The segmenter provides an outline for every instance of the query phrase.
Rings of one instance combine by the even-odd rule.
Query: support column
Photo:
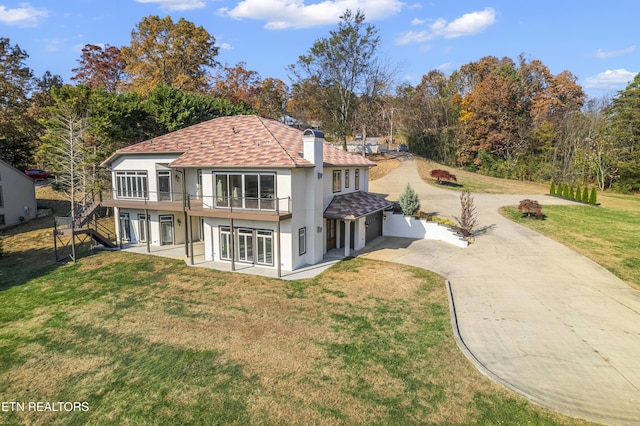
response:
[[[234,223],[232,217],[230,220],[230,238],[231,260],[231,267],[232,271],[235,271],[235,238]]]
[[[189,257],[189,227],[188,216],[186,211],[184,211],[184,215],[185,235],[185,256]]]
[[[150,253],[150,242],[151,238],[150,231],[150,217],[148,211],[148,209],[145,209],[145,218],[146,238],[146,245],[147,253]]]
[[[191,216],[187,216],[189,217],[190,237],[190,264],[194,266],[194,258],[193,239],[193,225],[192,221],[193,217]]]
[[[281,264],[282,266],[281,257],[281,227],[280,220],[278,220],[277,225],[277,278],[281,278],[282,274],[281,273]]]
[[[344,251],[345,257],[351,256],[350,255],[350,249],[351,251],[350,242],[350,238],[351,238],[350,234],[351,220],[346,220],[344,221],[345,227],[345,238]]]

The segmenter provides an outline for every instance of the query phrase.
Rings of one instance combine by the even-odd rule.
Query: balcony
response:
[[[262,197],[232,197],[200,196],[188,194],[146,191],[132,194],[128,197],[116,194],[114,190],[102,190],[102,205],[106,207],[114,207],[132,209],[138,209],[159,210],[171,212],[185,212],[191,216],[197,216],[217,218],[275,221],[285,220],[291,218],[291,197],[282,198]]]

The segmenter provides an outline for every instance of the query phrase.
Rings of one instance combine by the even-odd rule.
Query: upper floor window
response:
[[[341,170],[334,170],[333,173],[333,192],[340,192],[342,188],[341,183]]]
[[[345,170],[345,188],[349,188],[350,180],[350,172],[347,168],[347,170]]]
[[[271,210],[275,209],[275,174],[250,173],[225,173],[221,174],[215,174],[214,180],[215,188],[215,207],[231,207],[251,209],[258,209]]]
[[[116,195],[120,198],[141,198],[145,199],[148,198],[148,180],[146,171],[115,171],[116,181]]]
[[[355,190],[359,190],[360,178],[360,171],[359,169],[355,169],[354,178],[355,179],[354,186]]]

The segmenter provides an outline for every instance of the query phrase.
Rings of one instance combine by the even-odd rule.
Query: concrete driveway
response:
[[[457,326],[459,346],[482,373],[539,404],[574,417],[607,424],[640,424],[640,292],[634,290],[599,265],[554,241],[504,218],[497,211],[500,206],[517,204],[523,198],[537,199],[542,205],[568,203],[555,198],[537,195],[502,195],[474,194],[480,224],[486,230],[465,250],[435,241],[419,241],[397,238],[382,238],[360,256],[417,266],[437,272],[450,281],[454,330]],[[409,181],[420,197],[423,211],[437,212],[442,218],[460,214],[459,193],[426,185],[418,176],[415,161],[408,160],[384,178],[370,182],[370,191],[386,194],[395,201]]]

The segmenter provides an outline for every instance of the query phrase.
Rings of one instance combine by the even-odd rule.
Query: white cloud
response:
[[[487,8],[482,11],[478,11],[465,14],[449,23],[443,18],[436,19],[429,27],[429,31],[423,31],[419,32],[411,31],[405,33],[396,39],[396,43],[400,45],[411,43],[420,43],[441,37],[446,38],[455,38],[472,35],[479,33],[495,23],[496,12],[491,8]]]
[[[583,84],[585,88],[596,89],[623,89],[636,76],[637,72],[633,72],[622,69],[617,69],[615,70],[606,70],[605,72],[601,73],[594,77],[590,77],[586,78]]]
[[[228,43],[222,43],[218,46],[220,49],[227,50],[232,50],[232,45]]]
[[[382,19],[399,12],[404,4],[399,0],[326,0],[320,3],[306,4],[304,0],[243,0],[232,9],[226,8],[219,9],[218,13],[223,16],[227,16],[236,19],[251,19],[267,21],[265,28],[273,30],[292,28],[309,28],[337,23],[347,8],[353,12],[359,10],[363,11],[368,21]]]
[[[411,21],[411,25],[420,25],[424,24],[425,21],[422,19],[416,18]]]
[[[411,43],[422,43],[431,40],[433,37],[426,31],[414,32],[416,31],[410,31],[405,33],[400,37],[396,39],[396,44],[405,45]]]
[[[482,11],[467,13],[449,23],[445,20],[440,18],[430,26],[432,33],[435,37],[454,38],[476,34],[491,26],[495,21],[495,11],[491,8],[487,8]]]
[[[162,9],[165,9],[175,11],[193,10],[194,9],[204,8],[206,4],[204,0],[136,0],[137,2],[142,3],[155,3],[159,4]]]
[[[594,56],[600,59],[604,59],[625,55],[631,53],[635,51],[636,47],[637,46],[633,45],[627,48],[615,51],[603,51],[602,49],[598,49],[595,53]]]
[[[47,18],[49,14],[49,10],[35,8],[26,3],[20,3],[18,8],[8,9],[4,6],[0,6],[0,22],[8,25],[12,25],[24,27],[33,27],[38,25],[43,19]]]

